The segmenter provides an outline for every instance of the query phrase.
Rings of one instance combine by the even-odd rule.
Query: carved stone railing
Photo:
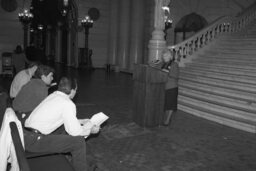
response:
[[[180,66],[184,66],[185,63],[190,62],[195,52],[198,51],[203,48],[215,39],[221,35],[224,35],[239,31],[252,22],[256,17],[256,3],[255,3],[248,8],[242,14],[236,17],[221,17],[216,20],[205,28],[198,32],[196,34],[180,43],[177,44],[172,46],[168,46],[168,48],[172,51],[174,56],[180,64]]]

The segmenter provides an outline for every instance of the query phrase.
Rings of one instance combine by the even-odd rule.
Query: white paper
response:
[[[93,115],[90,120],[92,124],[93,123],[95,125],[99,126],[106,121],[109,117],[102,112],[100,112],[98,113]]]

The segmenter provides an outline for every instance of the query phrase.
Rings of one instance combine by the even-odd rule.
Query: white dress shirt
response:
[[[66,131],[69,135],[76,136],[82,136],[86,137],[89,136],[91,129],[92,126],[82,126],[76,116],[76,107],[75,105],[69,97],[68,95],[59,91],[55,91],[55,92],[51,94],[38,105],[32,112],[28,118],[25,122],[25,127],[28,127],[33,128],[38,130],[42,133],[47,135],[51,133],[63,124]]]
[[[20,71],[14,78],[11,85],[10,90],[10,96],[11,98],[15,98],[21,89],[25,84],[29,82],[32,76],[29,71],[30,70],[27,69]]]

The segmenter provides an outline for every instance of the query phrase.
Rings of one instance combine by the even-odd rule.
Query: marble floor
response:
[[[89,118],[95,113],[102,111],[111,117],[104,125],[99,135],[90,137],[87,141],[87,148],[97,161],[102,169],[106,171],[256,171],[256,135],[228,127],[178,111],[170,127],[141,128],[133,122],[132,115],[132,87],[133,83],[131,74],[110,72],[112,73],[108,74],[102,69],[95,69],[94,71],[70,69],[56,67],[56,77],[59,78],[62,74],[72,76],[78,78],[78,93],[75,101],[77,105],[78,118]],[[0,78],[1,85],[8,89],[10,82],[10,78]]]

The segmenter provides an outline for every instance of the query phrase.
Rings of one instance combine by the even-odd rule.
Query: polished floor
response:
[[[100,166],[102,170],[109,171],[256,171],[256,135],[217,124],[213,122],[202,119],[180,111],[178,111],[170,127],[141,128],[133,122],[132,115],[132,87],[133,83],[131,74],[111,72],[109,75],[102,69],[97,69],[93,71],[70,69],[55,67],[57,79],[63,74],[72,76],[78,78],[78,94],[75,100],[79,118],[89,118],[95,113],[102,111],[111,117],[104,125],[99,135],[90,137],[87,141],[88,153],[92,154]],[[1,78],[0,83],[7,89],[10,83],[10,78]]]

